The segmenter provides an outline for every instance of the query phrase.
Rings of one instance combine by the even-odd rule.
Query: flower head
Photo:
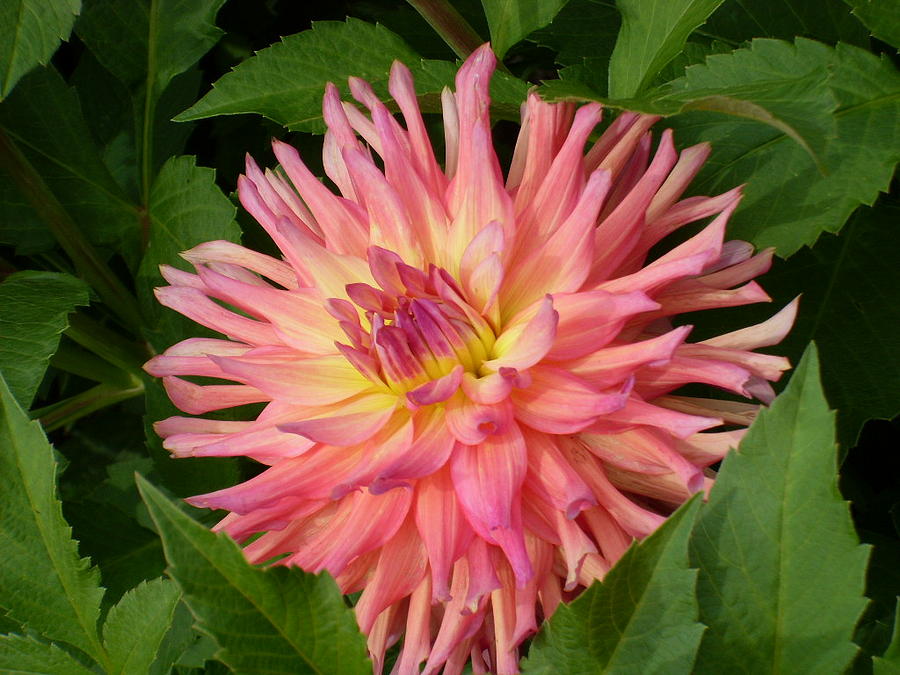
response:
[[[242,422],[173,416],[156,426],[174,456],[248,456],[269,467],[240,485],[190,499],[193,504],[232,512],[216,527],[240,541],[262,531],[244,550],[249,560],[331,572],[345,593],[362,592],[355,611],[378,671],[388,647],[403,636],[397,673],[458,672],[470,661],[475,672],[517,673],[517,648],[559,604],[604,575],[634,539],[646,536],[680,503],[712,481],[711,465],[737,444],[757,404],[672,395],[680,385],[700,382],[767,403],[787,360],[749,351],[779,342],[793,322],[793,304],[765,323],[697,343],[688,342],[690,326],[672,326],[677,313],[769,300],[753,279],[770,267],[771,250],[755,255],[747,242],[723,242],[725,224],[740,200],[740,188],[715,197],[680,197],[709,152],[702,144],[677,153],[669,130],[652,150],[651,116],[622,112],[585,154],[589,136],[601,119],[600,105],[548,104],[532,94],[523,108],[522,128],[505,181],[491,142],[488,85],[496,61],[487,45],[468,58],[456,78],[456,91],[442,94],[446,155],[442,170],[427,135],[408,70],[398,62],[392,69],[389,89],[403,116],[402,126],[364,81],[351,78],[349,90],[370,115],[343,101],[332,84],[324,96],[324,167],[340,196],[321,184],[289,145],[274,143],[284,173],[260,170],[251,158],[238,184],[241,202],[275,240],[283,260],[217,240],[183,253],[197,274],[163,267],[169,286],[158,290],[159,301],[228,338],[184,340],[148,363],[180,410],[195,415],[248,403],[266,403],[257,420]],[[711,216],[713,220],[696,234],[648,263],[649,250],[677,228]],[[233,384],[195,384],[182,376],[218,377]]]

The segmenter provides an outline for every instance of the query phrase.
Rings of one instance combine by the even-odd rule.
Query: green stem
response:
[[[116,404],[122,401],[142,395],[144,391],[144,385],[139,381],[134,379],[129,387],[118,387],[107,384],[100,384],[86,391],[59,402],[32,412],[32,417],[38,417],[46,432],[49,432],[72,423],[83,417],[103,408]]]
[[[141,217],[142,231],[142,246],[146,248],[149,238],[149,221],[146,217],[146,210],[149,205],[151,186],[153,159],[152,134],[156,100],[156,81],[157,69],[156,56],[158,24],[158,4],[155,0],[151,0],[148,14],[147,73],[145,81],[141,135],[141,183],[142,203],[145,210]]]
[[[465,59],[484,42],[484,41],[471,26],[447,0],[407,0],[410,5],[423,17],[460,58]]]
[[[35,169],[9,136],[0,127],[0,163],[37,213],[48,226],[58,243],[72,260],[79,275],[94,288],[107,305],[124,323],[138,333],[142,322],[136,300],[98,254]]]
[[[65,339],[60,342],[58,349],[49,362],[58,369],[99,383],[103,383],[120,388],[127,388],[132,387],[134,376],[94,354],[77,346],[71,340]]]
[[[65,331],[65,335],[81,346],[113,365],[133,375],[140,375],[142,366],[152,355],[145,347],[129,341],[116,332],[82,313],[78,312],[70,315],[69,320],[69,326]]]

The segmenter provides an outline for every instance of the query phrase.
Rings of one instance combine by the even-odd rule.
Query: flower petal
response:
[[[607,414],[624,406],[628,398],[628,392],[601,392],[589,386],[584,380],[563,370],[544,366],[535,366],[529,372],[533,382],[529,388],[514,391],[511,396],[517,420],[533,429],[552,434],[562,434],[575,433],[589,426],[600,415]]]
[[[337,404],[324,413],[319,412],[317,416],[295,422],[279,425],[282,432],[299,434],[317,442],[343,446],[353,445],[369,439],[388,422],[398,402],[396,396],[385,394],[366,394],[352,401]]]

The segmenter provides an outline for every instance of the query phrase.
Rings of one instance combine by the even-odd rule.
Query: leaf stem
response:
[[[429,24],[453,50],[460,58],[465,59],[484,42],[484,41],[459,12],[452,6],[448,0],[406,0]]]
[[[100,384],[77,395],[43,408],[32,411],[32,416],[39,419],[45,431],[49,432],[72,423],[79,419],[96,411],[128,399],[142,395],[144,391],[143,383],[132,376],[130,386],[126,387],[119,387],[106,384]]]
[[[59,244],[72,260],[80,277],[93,287],[108,306],[125,324],[137,333],[142,323],[141,315],[136,300],[106,264],[78,227],[36,170],[10,137],[0,127],[0,163],[37,213],[46,223]]]
[[[158,9],[156,0],[151,0],[148,15],[147,71],[144,90],[143,113],[141,135],[141,189],[142,203],[145,210],[141,217],[142,231],[142,247],[146,247],[149,240],[149,221],[146,216],[146,209],[149,204],[152,179],[153,154],[152,142],[153,118],[155,114],[156,94],[156,85],[155,81],[157,73],[156,52]]]
[[[145,346],[131,342],[106,326],[81,312],[69,315],[69,327],[64,331],[65,335],[84,348],[108,362],[133,375],[140,375],[143,363],[153,355]]]
[[[95,382],[102,383],[121,388],[129,388],[132,384],[133,377],[128,373],[96,355],[79,347],[69,340],[62,340],[57,351],[50,360],[51,365],[67,373],[73,374]]]

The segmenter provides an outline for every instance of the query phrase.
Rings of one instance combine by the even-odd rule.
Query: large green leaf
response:
[[[639,545],[632,546],[602,581],[586,591],[570,605],[561,604],[550,621],[546,623],[530,648],[524,671],[528,674],[547,674],[588,675],[599,672],[622,674],[664,673],[674,675],[690,672],[705,627],[697,621],[698,608],[694,593],[697,571],[690,568],[688,560],[688,540],[701,502],[695,499],[678,511],[658,530]]]
[[[79,557],[76,542],[71,539],[69,527],[63,518],[56,492],[56,464],[52,449],[37,422],[29,420],[14,399],[5,382],[0,378],[0,515],[0,549],[3,553],[0,569],[0,606],[18,623],[52,640],[68,642],[94,657],[102,664],[106,663],[105,652],[99,641],[97,627],[102,590],[98,584],[98,573],[87,560]]]
[[[696,110],[711,111],[726,116],[718,118],[748,120],[769,126],[770,130],[790,138],[804,150],[823,173],[827,171],[819,155],[836,133],[835,111],[838,104],[837,98],[828,85],[829,69],[834,54],[826,45],[802,39],[796,45],[778,40],[759,39],[753,42],[750,48],[724,53],[709,53],[721,47],[720,42],[710,46],[693,45],[678,60],[706,60],[687,67],[684,76],[664,84],[637,100],[616,101],[604,99],[596,89],[596,78],[585,70],[586,80],[566,80],[547,83],[543,91],[554,97],[589,98],[650,113],[667,115]],[[568,77],[580,75],[567,69],[563,72]]]
[[[107,675],[146,673],[155,661],[158,649],[171,626],[176,608],[181,596],[179,589],[172,581],[162,579],[142,583],[127,593],[109,612],[103,627],[104,642],[109,654],[112,666]]]
[[[111,247],[123,254],[130,263],[136,264],[140,243],[139,215],[136,206],[109,172],[100,155],[83,117],[78,98],[52,67],[37,69],[24,78],[11,96],[0,107],[0,125],[18,146],[80,229],[94,245]],[[30,206],[21,199],[10,181],[0,181],[0,237],[4,243],[17,244],[19,235],[26,235],[26,244],[36,248],[50,240],[49,234],[38,237],[37,233],[47,231]]]
[[[900,8],[896,0],[844,0],[853,7],[853,12],[868,28],[874,36],[900,49]]]
[[[387,97],[387,80],[392,62],[399,59],[411,68],[416,78],[418,95],[438,95],[444,86],[451,85],[456,69],[447,61],[423,61],[401,38],[382,26],[349,18],[346,22],[317,22],[312,29],[283,39],[258,53],[221,78],[199,102],[176,118],[182,122],[220,115],[247,113],[260,114],[292,130],[322,133],[326,129],[322,120],[322,99],[326,82],[332,81],[343,87],[351,75],[370,81],[380,96]],[[499,74],[492,83],[492,93],[496,102],[509,104],[517,116],[518,104],[525,96],[528,84]]]
[[[51,357],[56,351],[62,331],[68,327],[68,315],[76,306],[88,304],[88,290],[85,284],[77,278],[61,273],[26,271],[8,276],[0,286],[0,370],[15,398],[25,409],[29,408]]]
[[[259,52],[217,81],[210,92],[176,119],[184,121],[224,114],[259,113],[293,130],[321,133],[324,129],[321,107],[325,84],[330,80],[344,87],[349,76],[357,76],[368,80],[379,87],[379,93],[384,92],[391,64],[396,58],[412,66],[420,61],[419,57],[397,36],[382,26],[348,18],[347,22],[317,22],[311,30],[287,37]]]
[[[490,29],[492,47],[499,58],[503,58],[509,48],[533,31],[550,23],[568,0],[481,0],[483,5]]]
[[[801,361],[788,386],[769,409],[763,409],[737,451],[726,458],[707,505],[702,510],[691,540],[691,562],[701,569],[697,585],[701,621],[710,627],[702,641],[695,669],[696,673],[749,672],[841,673],[859,649],[851,641],[853,629],[866,603],[863,593],[868,547],[860,546],[848,509],[836,487],[836,449],[834,441],[834,413],[829,410],[819,383],[818,353],[813,343]]]
[[[365,645],[350,610],[346,607],[334,582],[325,575],[313,576],[295,568],[275,567],[267,569],[255,568],[248,563],[235,543],[224,534],[214,534],[184,514],[161,493],[144,479],[139,478],[138,486],[162,537],[171,575],[184,592],[185,600],[203,630],[215,638],[221,648],[216,657],[237,673],[367,673],[372,668],[365,658]]]
[[[62,40],[67,39],[80,8],[80,0],[6,0],[0,4],[0,101],[7,96],[22,76],[39,64],[46,64]]]
[[[134,110],[135,134],[142,186],[142,200],[147,200],[153,176],[166,155],[158,137],[169,133],[167,120],[175,111],[162,104],[163,96],[175,78],[189,69],[216,43],[223,32],[215,26],[215,18],[225,0],[131,0],[125,3],[118,0],[87,0],[75,30],[100,63],[130,90]],[[188,83],[192,92],[196,90],[196,79]],[[173,129],[174,134],[180,137],[180,132]]]
[[[690,112],[671,119],[679,145],[710,141],[714,152],[691,188],[697,193],[714,194],[746,182],[743,203],[730,222],[730,235],[751,241],[760,247],[775,246],[780,256],[789,256],[805,245],[812,245],[822,232],[837,232],[860,204],[873,204],[880,191],[886,191],[900,154],[900,75],[889,60],[845,44],[827,50],[828,86],[839,103],[835,113],[836,135],[821,148],[814,148],[828,174],[823,176],[804,148],[779,129],[710,113]],[[826,54],[822,45],[799,39],[796,48]]]
[[[96,675],[94,671],[86,667],[58,646],[38,641],[30,637],[15,635],[0,635],[0,672],[10,675]]]
[[[609,93],[612,98],[627,99],[637,96],[654,80],[658,72],[681,51],[689,35],[721,4],[723,0],[617,0],[617,5],[622,15],[622,26],[609,63]]]
[[[836,133],[836,124],[833,116],[838,100],[826,84],[832,54],[830,49],[819,43],[801,39],[795,44],[774,40],[762,39],[753,41],[751,48],[709,56],[704,63],[687,68],[685,76],[666,84],[656,92],[653,103],[664,113],[671,104],[674,111],[693,110],[707,110],[749,119],[769,125],[798,143],[814,157]]]

